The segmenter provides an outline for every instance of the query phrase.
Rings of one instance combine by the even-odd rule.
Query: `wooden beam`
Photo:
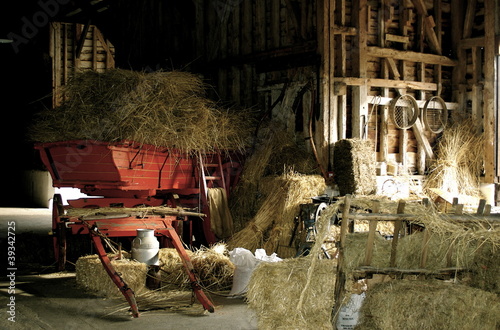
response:
[[[348,35],[353,36],[357,34],[357,30],[355,27],[351,27],[341,26],[333,25],[335,26],[330,27],[331,31],[333,34],[337,34]]]
[[[428,159],[433,159],[434,157],[433,151],[431,146],[425,134],[423,126],[419,117],[412,127],[415,137],[420,147],[422,147]]]
[[[436,91],[438,87],[436,83],[426,83],[415,81],[395,80],[375,78],[367,78],[345,77],[335,77],[334,80],[337,83],[344,83],[349,86],[361,86],[366,84],[371,87],[389,88],[402,89],[407,88],[417,90],[421,90]]]
[[[476,9],[476,5],[477,1],[475,0],[468,0],[467,3],[467,7],[463,25],[463,33],[462,37],[463,39],[470,38],[472,34],[472,28],[473,28]]]
[[[495,56],[496,52],[495,45],[495,0],[484,0],[485,12],[485,36],[484,59],[484,77],[485,81],[483,93],[483,106],[484,126],[483,124],[485,143],[484,147],[485,163],[484,161],[485,172],[484,183],[494,183],[499,171],[498,166],[498,159],[496,153],[495,133],[498,120],[495,116],[495,105],[494,107],[496,73]]]
[[[367,55],[368,21],[368,0],[353,0],[352,9],[352,13],[353,21],[358,31],[357,37],[355,39],[355,45],[357,46],[353,52],[354,75],[356,75],[360,78],[367,78],[367,64],[368,66]],[[352,87],[352,138],[362,138],[364,122],[368,120],[368,97],[369,87],[365,84]]]
[[[485,43],[485,37],[474,37],[476,38],[472,38],[462,39],[459,43],[459,47],[462,49],[468,49],[476,47],[484,47]]]
[[[401,51],[393,49],[372,46],[367,48],[367,52],[368,56],[385,58],[390,57],[399,60],[405,60],[411,62],[423,62],[427,64],[439,64],[445,66],[454,66],[458,65],[458,61],[449,58],[445,56],[432,54],[409,51]]]
[[[385,37],[385,41],[389,41],[393,42],[402,43],[406,44],[409,43],[409,37],[407,36],[402,36],[390,34],[386,34]]]
[[[393,58],[387,57],[389,58],[385,58],[386,61],[394,79],[396,80],[400,80],[400,75],[395,62]]]
[[[424,0],[411,0],[420,15],[424,18],[424,28],[427,39],[429,43],[430,48],[438,54],[441,55],[442,53],[442,49],[437,36],[434,30],[435,23],[433,17],[428,15],[426,6]]]

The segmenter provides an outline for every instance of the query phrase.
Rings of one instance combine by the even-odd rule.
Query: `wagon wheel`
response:
[[[448,111],[446,105],[444,101],[440,96],[434,96],[427,100],[423,109],[423,120],[425,125],[427,129],[436,134],[442,132],[447,122],[448,118]]]
[[[414,97],[410,95],[400,95],[392,100],[389,108],[389,112],[392,120],[397,127],[401,129],[406,129],[411,127],[415,123],[418,118],[419,114],[419,108],[417,103]]]
[[[57,263],[57,270],[61,271],[65,269],[66,257],[67,242],[66,235],[66,228],[65,223],[61,221],[60,216],[64,214],[64,210],[62,202],[61,194],[55,194],[53,198],[52,219],[52,230],[54,253],[55,259]]]

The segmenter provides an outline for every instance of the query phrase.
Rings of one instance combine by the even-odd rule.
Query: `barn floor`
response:
[[[15,221],[17,271],[15,271],[15,295],[9,294],[10,281],[5,275],[11,271],[3,267],[0,283],[0,329],[123,329],[127,328],[198,329],[257,329],[257,319],[254,312],[248,308],[243,299],[231,299],[219,296],[210,296],[215,306],[215,314],[204,313],[202,306],[197,303],[188,308],[173,310],[166,309],[142,312],[140,318],[132,318],[129,314],[123,299],[105,299],[87,294],[76,286],[75,273],[71,271],[61,272],[54,272],[47,257],[50,241],[47,234],[50,229],[51,217],[51,209],[0,208],[0,225],[2,253],[2,260],[7,260],[5,238],[9,222]],[[8,320],[7,305],[11,296],[15,297],[15,323]]]

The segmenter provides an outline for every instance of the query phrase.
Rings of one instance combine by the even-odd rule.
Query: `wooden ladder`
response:
[[[202,205],[202,213],[206,214],[206,217],[203,222],[203,230],[208,244],[212,244],[216,242],[216,238],[214,234],[211,230],[210,215],[210,209],[208,193],[208,188],[222,188],[228,193],[229,184],[225,175],[222,159],[220,153],[215,154],[209,159],[211,163],[205,163],[204,158],[201,152],[199,152],[198,156],[199,174],[199,182],[200,194]]]

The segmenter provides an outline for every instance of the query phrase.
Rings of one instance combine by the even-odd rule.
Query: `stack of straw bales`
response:
[[[251,136],[251,121],[248,111],[232,111],[219,107],[205,96],[206,85],[197,75],[179,71],[146,73],[117,69],[112,69],[102,73],[87,70],[74,76],[68,83],[65,89],[65,100],[60,107],[42,112],[36,119],[31,130],[31,139],[38,142],[51,142],[68,140],[87,139],[106,141],[132,140],[136,142],[179,149],[183,151],[241,150],[247,147]]]
[[[372,142],[367,140],[353,139],[343,139],[335,143],[334,148],[334,155],[333,168],[335,175],[335,182],[337,183],[341,195],[351,194],[358,195],[364,195],[373,194],[376,189],[376,167]]]

